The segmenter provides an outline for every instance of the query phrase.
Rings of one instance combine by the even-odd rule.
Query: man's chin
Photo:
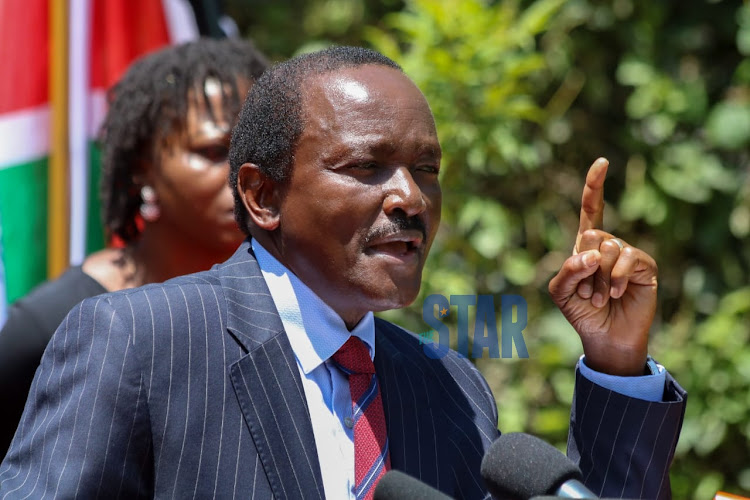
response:
[[[381,295],[379,300],[374,296],[372,312],[378,312],[404,308],[409,306],[414,303],[419,293],[419,285],[415,286],[413,284],[398,286],[395,283],[391,293],[386,293]]]

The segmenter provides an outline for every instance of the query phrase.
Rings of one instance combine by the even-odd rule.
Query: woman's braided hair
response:
[[[147,165],[157,160],[159,148],[168,146],[167,141],[174,133],[182,133],[186,125],[189,99],[202,97],[209,103],[205,95],[204,85],[207,79],[217,79],[223,90],[222,112],[237,116],[245,96],[238,95],[238,80],[256,81],[268,65],[266,58],[249,41],[235,39],[201,40],[167,48],[142,57],[131,65],[123,77],[108,93],[109,109],[99,134],[102,156],[102,167],[100,189],[103,221],[109,237],[117,236],[125,243],[133,241],[139,233],[135,220],[141,202],[140,187],[133,178]]]

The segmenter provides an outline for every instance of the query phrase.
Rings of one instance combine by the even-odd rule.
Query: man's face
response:
[[[291,177],[280,189],[279,231],[275,237],[275,245],[282,262],[341,316],[349,327],[353,327],[366,312],[404,307],[414,301],[420,288],[422,268],[439,223],[441,206],[441,190],[438,180],[441,152],[433,118],[426,101],[415,85],[399,71],[378,65],[365,65],[311,77],[303,86],[303,108],[304,130],[296,147]]]

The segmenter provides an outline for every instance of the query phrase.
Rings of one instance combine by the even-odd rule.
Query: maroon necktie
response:
[[[390,467],[390,462],[385,418],[374,366],[367,347],[358,337],[353,336],[331,357],[338,367],[348,375],[352,402],[352,412],[355,458],[355,495],[357,499],[372,499],[376,484]]]

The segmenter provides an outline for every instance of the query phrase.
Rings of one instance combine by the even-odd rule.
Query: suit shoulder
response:
[[[97,310],[108,309],[122,322],[123,329],[136,335],[145,331],[154,334],[185,326],[192,318],[202,315],[223,316],[224,297],[220,281],[212,270],[178,277],[162,283],[149,284],[139,287],[106,293],[85,300],[79,305],[85,317]]]
[[[182,294],[186,288],[199,288],[207,290],[213,288],[222,288],[218,275],[212,270],[186,275],[180,276],[173,278],[161,283],[152,283],[141,286],[108,293],[101,296],[114,305],[122,301],[133,300],[138,300],[142,296],[153,297],[160,295],[168,296]]]

